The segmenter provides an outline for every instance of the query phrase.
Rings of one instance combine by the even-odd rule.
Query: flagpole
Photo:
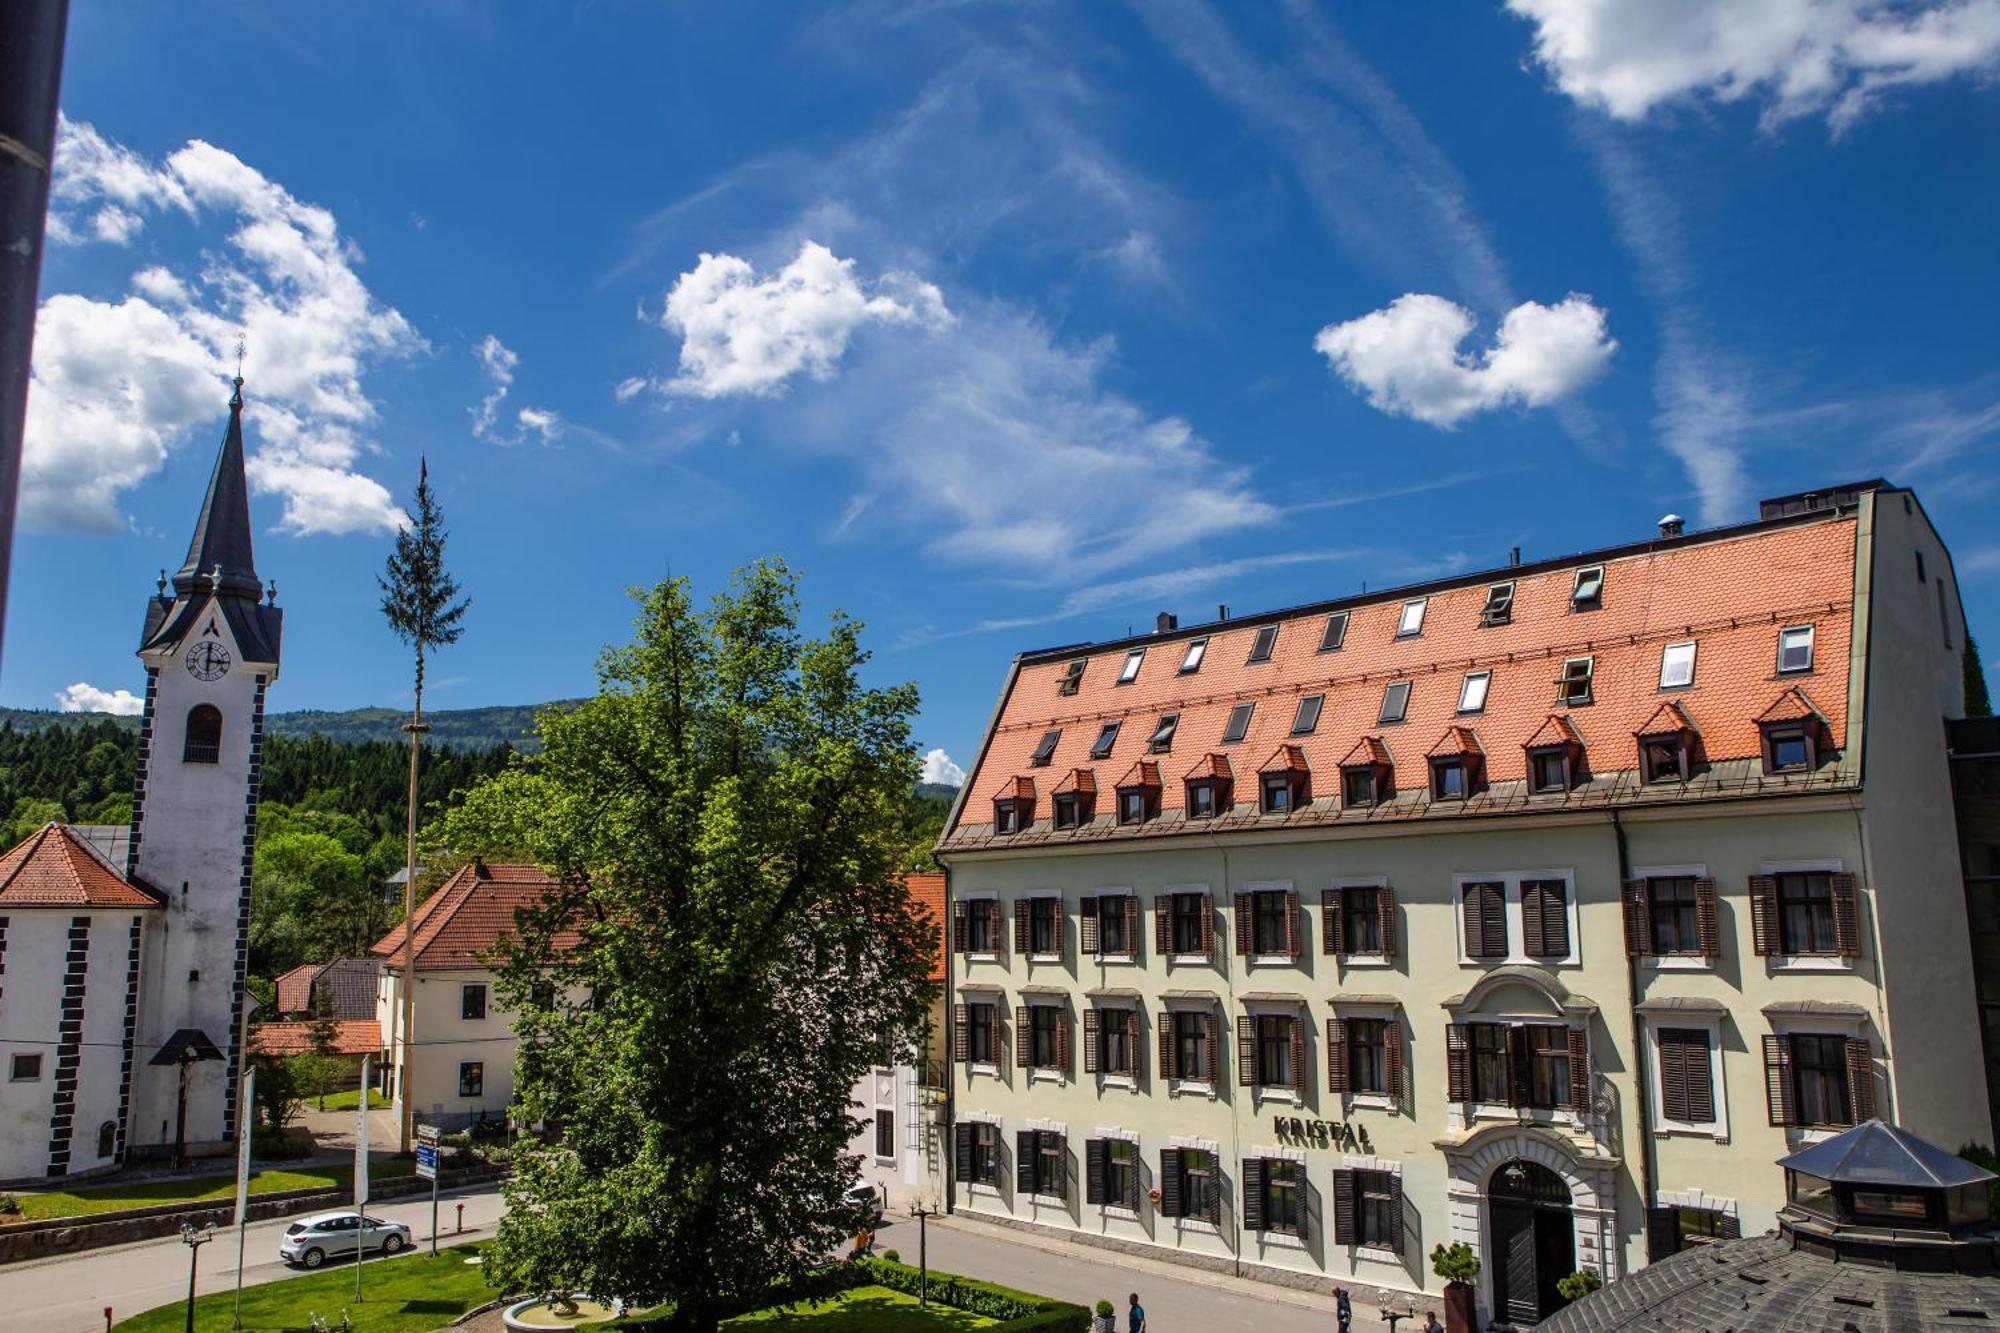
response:
[[[236,1226],[238,1233],[238,1259],[235,1290],[234,1329],[238,1333],[242,1331],[241,1305],[247,1224],[248,1186],[252,1153],[252,1127],[251,1112],[254,1108],[254,1084],[256,1071],[254,1065],[247,1070],[241,1096],[243,1111],[239,1116],[239,1143],[236,1200]]]
[[[371,1057],[364,1055],[360,1093],[353,1182],[356,1214],[355,1299],[357,1305],[361,1302],[362,1280],[362,1266],[365,1250],[362,1228],[369,1191],[368,1168],[368,1100]]]

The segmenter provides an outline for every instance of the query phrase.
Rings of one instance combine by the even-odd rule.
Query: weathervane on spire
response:
[[[232,398],[232,406],[241,407],[241,391],[243,384],[242,367],[247,345],[247,334],[240,332],[235,346],[236,360],[236,372],[233,382],[235,392]]]

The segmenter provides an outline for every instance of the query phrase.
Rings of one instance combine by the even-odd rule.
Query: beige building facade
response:
[[[1761,521],[1339,602],[1018,658],[965,795],[940,847],[950,874],[955,1206],[1009,1223],[1288,1284],[1434,1294],[1433,1247],[1462,1241],[1479,1255],[1482,1316],[1530,1323],[1557,1308],[1556,1279],[1582,1268],[1612,1279],[1689,1243],[1769,1228],[1782,1201],[1773,1159],[1875,1114],[1945,1144],[1986,1139],[1989,1119],[1942,722],[1962,712],[1962,625],[1948,555],[1910,493],[1875,484],[1767,502]]]

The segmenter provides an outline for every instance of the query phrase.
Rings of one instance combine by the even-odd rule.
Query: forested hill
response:
[[[427,714],[428,744],[451,749],[480,750],[507,743],[517,749],[534,749],[533,718],[540,707],[565,707],[569,701],[558,701],[551,705],[524,705],[442,710]],[[406,741],[399,728],[408,720],[407,712],[386,708],[365,708],[340,711],[304,710],[272,713],[267,719],[267,730],[272,736],[301,737],[319,735],[339,742]],[[90,726],[107,722],[126,731],[136,732],[139,718],[98,713],[58,713],[53,711],[0,708],[0,724],[19,732]]]

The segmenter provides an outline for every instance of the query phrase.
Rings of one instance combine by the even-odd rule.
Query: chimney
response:
[[[1659,533],[1662,538],[1671,538],[1683,535],[1684,527],[1684,521],[1678,514],[1668,513],[1658,520]]]
[[[1229,618],[1229,609],[1227,604],[1219,604],[1217,617],[1218,621],[1227,621]]]
[[[1510,567],[1518,567],[1521,562],[1521,548],[1517,545],[1510,548],[1510,552],[1509,563]]]
[[[1157,614],[1156,623],[1156,632],[1164,633],[1176,629],[1178,625],[1177,617],[1174,613],[1163,611]]]

